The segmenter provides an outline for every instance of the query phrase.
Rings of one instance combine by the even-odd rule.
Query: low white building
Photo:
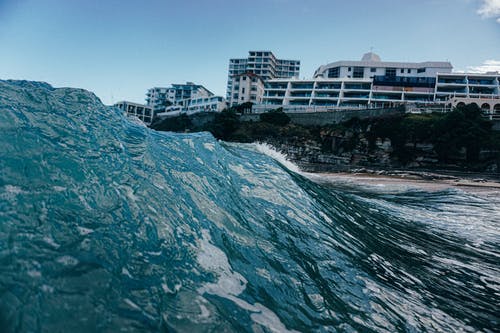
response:
[[[202,97],[192,98],[184,101],[184,110],[190,113],[199,112],[220,112],[226,108],[227,104],[225,100],[222,96],[212,96],[208,97]]]
[[[186,84],[173,84],[169,87],[154,87],[147,90],[146,97],[147,105],[151,107],[156,111],[164,111],[168,106],[181,104],[185,100],[193,98],[208,97],[215,95],[203,86],[192,82],[186,82]]]
[[[198,97],[187,99],[176,105],[171,106],[166,108],[164,112],[159,113],[158,112],[156,116],[160,118],[175,116],[182,114],[191,114],[201,112],[220,112],[227,108],[227,104],[225,100],[222,96],[211,96],[209,97]]]
[[[146,105],[127,101],[121,101],[114,104],[114,106],[124,111],[126,115],[136,117],[142,121],[149,126],[153,120],[154,114],[153,108]]]

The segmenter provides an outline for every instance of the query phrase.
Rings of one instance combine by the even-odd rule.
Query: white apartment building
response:
[[[185,110],[190,113],[203,112],[220,112],[226,108],[227,104],[225,100],[222,96],[213,96],[209,97],[196,97],[185,101],[183,110]]]
[[[234,94],[240,94],[234,87],[233,82],[233,78],[236,76],[247,73],[252,73],[258,75],[264,81],[276,78],[290,78],[299,76],[300,68],[300,60],[291,60],[277,59],[273,52],[269,51],[249,51],[249,56],[246,58],[238,58],[230,59],[229,64],[227,91],[226,98],[230,103],[231,106],[250,101],[249,94],[245,94],[245,96],[237,96],[235,99]]]
[[[258,104],[262,103],[264,92],[264,82],[262,78],[258,75],[249,72],[235,75],[231,78],[232,80],[231,84],[232,88],[232,92],[228,99],[228,103],[232,106],[247,102],[250,102]]]
[[[208,97],[197,97],[190,99],[185,100],[181,103],[177,105],[173,105],[166,108],[164,112],[159,112],[156,116],[160,118],[163,118],[175,116],[182,114],[191,114],[201,112],[220,112],[227,108],[227,104],[225,100],[222,96],[212,96]]]
[[[114,106],[124,111],[126,115],[131,116],[137,117],[147,125],[149,126],[153,120],[154,114],[153,108],[146,105],[132,102],[125,101],[121,101],[114,104]]]
[[[409,103],[435,103],[448,105],[453,97],[490,99],[494,101],[489,103],[491,112],[496,112],[497,108],[494,100],[499,101],[500,92],[499,87],[500,73],[476,74],[451,73],[452,67],[449,62],[424,62],[420,63],[382,62],[378,56],[372,53],[364,54],[362,61],[341,61],[322,66],[316,71],[313,79],[305,80],[293,79],[274,79],[266,81],[262,105],[256,105],[255,110],[262,110],[282,106],[287,110],[298,109],[316,110],[321,109],[349,107],[383,107]],[[481,107],[485,102],[477,105]]]
[[[186,82],[186,84],[173,84],[169,87],[156,87],[148,89],[146,96],[147,105],[152,107],[156,111],[163,111],[167,106],[180,104],[182,101],[193,98],[209,97],[214,95],[210,91],[201,85],[195,84],[192,82]]]
[[[370,52],[363,55],[361,61],[339,61],[320,66],[315,72],[313,78],[372,78],[375,76],[384,76],[393,77],[397,76],[406,77],[435,77],[437,73],[451,73],[453,66],[448,62],[437,62],[433,61],[417,63],[407,62],[384,62],[376,53]]]

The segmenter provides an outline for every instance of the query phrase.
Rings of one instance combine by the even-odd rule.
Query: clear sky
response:
[[[191,81],[203,85],[216,94],[225,95],[225,91],[229,58],[245,58],[251,49],[272,50],[278,58],[301,60],[301,77],[310,77],[319,65],[338,60],[357,60],[371,48],[385,61],[450,61],[456,70],[500,69],[500,0],[212,0],[208,1],[194,0],[0,0],[0,79],[24,79],[45,81],[57,87],[67,86],[84,88],[93,91],[107,104],[122,100],[143,102],[147,88]]]

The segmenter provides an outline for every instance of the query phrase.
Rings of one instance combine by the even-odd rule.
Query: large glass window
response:
[[[328,71],[328,75],[327,73],[328,78],[338,78],[340,74],[340,68],[338,67],[333,67],[335,68],[330,68]]]
[[[396,76],[396,69],[394,68],[386,68],[386,76],[392,77]]]
[[[364,76],[364,67],[354,67],[353,76],[353,78],[363,78]]]

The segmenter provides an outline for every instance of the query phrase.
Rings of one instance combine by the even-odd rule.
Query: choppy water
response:
[[[41,83],[0,80],[0,332],[114,332],[118,331],[239,332],[309,331],[330,332],[489,332],[498,331],[500,295],[500,199],[495,195],[472,194],[458,190],[425,191],[408,188],[355,188],[327,181],[313,181],[290,170],[258,150],[262,147],[222,144],[206,133],[187,135],[155,132],[125,119],[117,110],[103,106],[95,96],[83,90],[56,89]]]

